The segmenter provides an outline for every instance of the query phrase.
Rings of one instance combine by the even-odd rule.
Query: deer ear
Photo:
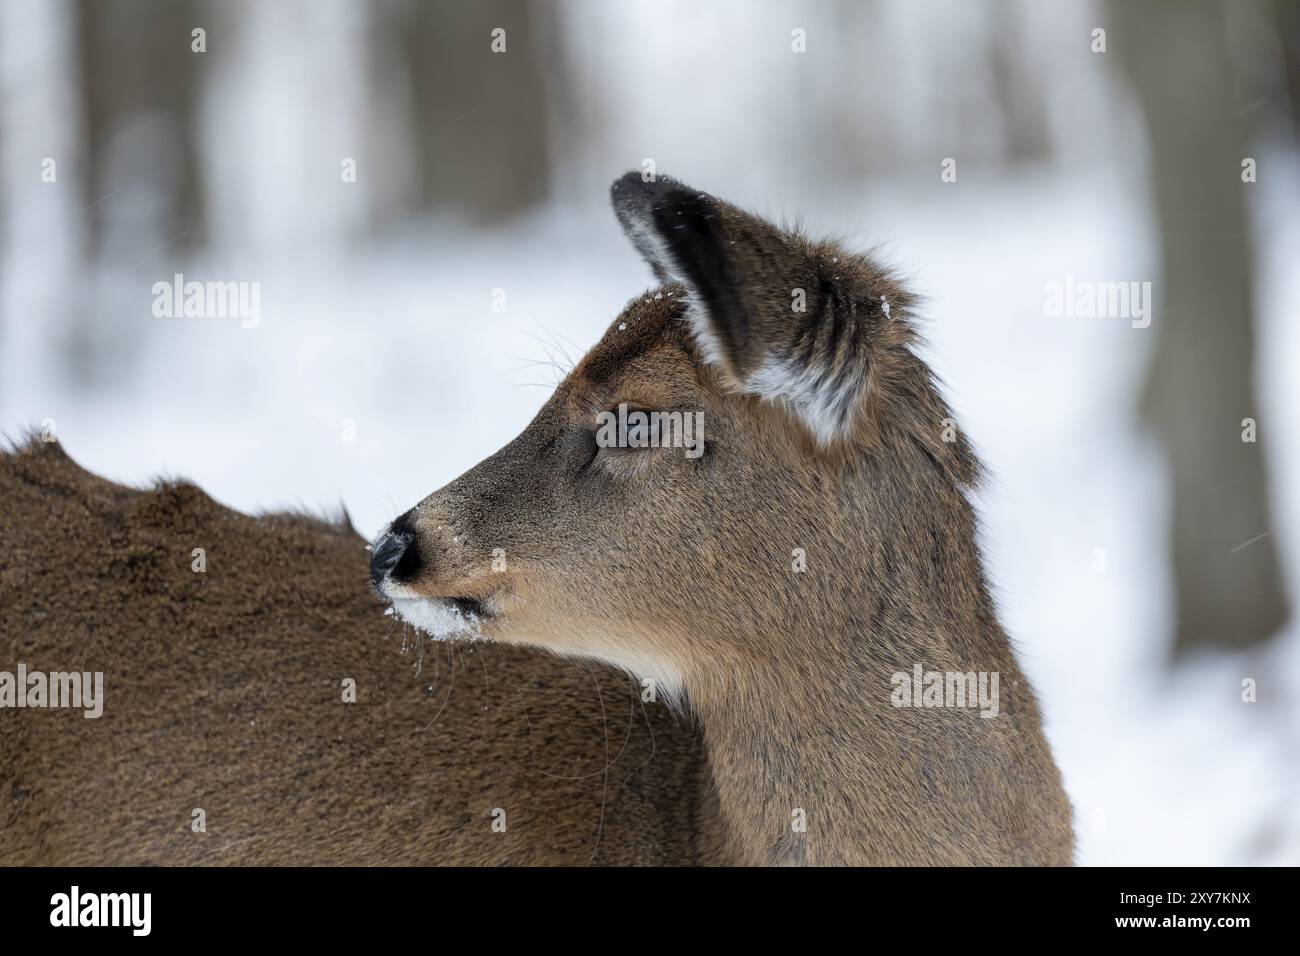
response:
[[[733,385],[742,391],[785,402],[824,445],[848,433],[864,402],[875,334],[890,318],[883,298],[867,289],[875,272],[830,244],[814,244],[702,192],[665,177],[647,183],[633,171],[614,182],[611,192],[615,212],[627,235],[661,278],[682,283],[691,299],[686,316],[705,361],[719,366]]]
[[[718,364],[735,377],[749,346],[749,323],[724,246],[722,217],[726,206],[717,198],[664,176],[646,182],[638,172],[629,172],[614,183],[610,191],[616,215],[626,234],[661,279],[681,283],[692,297],[689,318],[697,341],[707,362]]]

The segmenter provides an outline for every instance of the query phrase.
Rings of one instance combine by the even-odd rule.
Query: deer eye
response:
[[[655,444],[655,430],[652,426],[654,412],[622,404],[617,407],[597,414],[595,437],[598,448],[619,451],[637,451],[652,448]]]

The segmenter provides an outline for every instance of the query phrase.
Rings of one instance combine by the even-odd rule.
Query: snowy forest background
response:
[[[925,295],[930,357],[995,479],[980,494],[984,547],[1004,619],[1036,684],[1076,813],[1083,864],[1300,864],[1300,429],[1300,2],[950,0],[778,2],[438,0],[0,0],[0,426],[10,437],[47,426],[84,467],[128,484],[181,475],[240,510],[346,508],[365,535],[506,442],[527,423],[556,380],[550,362],[578,354],[651,279],[606,206],[610,180],[645,163],[746,207],[878,250]],[[173,277],[260,284],[260,321],[155,318],[152,286]],[[1047,316],[1043,290],[1066,279],[1152,282],[1153,323]],[[1242,442],[1244,418],[1255,419],[1258,440]],[[495,28],[505,29],[506,52],[491,51]]]

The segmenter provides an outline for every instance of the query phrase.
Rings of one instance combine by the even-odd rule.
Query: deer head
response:
[[[977,463],[914,347],[910,297],[884,268],[834,242],[808,240],[668,178],[646,183],[634,172],[613,184],[613,205],[625,232],[665,284],[631,301],[517,439],[395,520],[373,547],[374,586],[408,619],[438,634],[459,630],[612,663],[653,682],[669,699],[687,700],[704,727],[714,790],[735,858],[749,861],[1068,862],[1072,851],[1069,810],[1041,730],[1033,693],[1022,680],[984,584],[967,490],[977,476]],[[889,706],[890,674],[928,668],[1001,673],[1004,700],[999,721],[948,712],[923,718]],[[792,834],[789,817],[814,802],[819,810],[819,841]]]
[[[613,206],[623,229],[665,284],[631,301],[517,439],[395,520],[373,547],[371,571],[376,589],[410,620],[437,630],[471,629],[488,638],[537,644],[560,653],[600,658],[657,681],[668,694],[714,678],[742,661],[782,654],[781,644],[808,627],[854,630],[865,591],[925,587],[938,560],[969,561],[963,488],[976,468],[964,440],[943,441],[947,412],[925,367],[911,351],[910,296],[879,266],[830,242],[813,242],[668,178],[647,182],[631,172],[612,185]]]

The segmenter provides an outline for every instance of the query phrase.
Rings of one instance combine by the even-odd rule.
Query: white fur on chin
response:
[[[475,614],[465,614],[452,604],[438,599],[416,598],[393,598],[391,607],[386,613],[396,616],[436,640],[463,639],[476,640],[481,639],[479,619]]]

